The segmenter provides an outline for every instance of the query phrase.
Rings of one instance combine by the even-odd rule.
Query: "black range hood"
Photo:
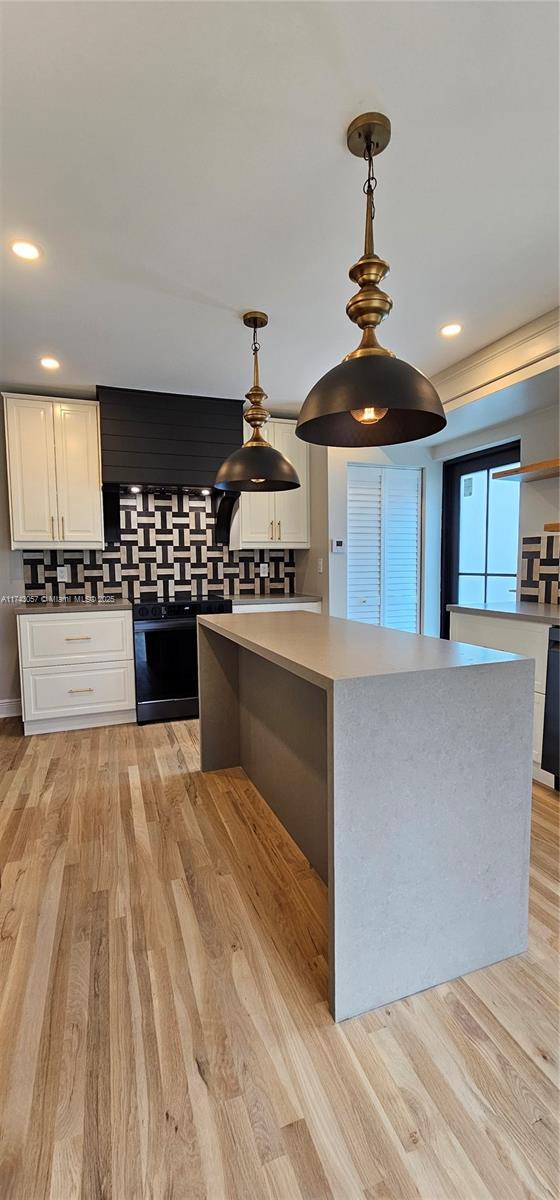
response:
[[[241,446],[243,427],[243,400],[227,399],[97,386],[96,393],[100,406],[102,474],[107,541],[118,540],[118,534],[111,538],[119,524],[119,497],[121,489],[137,485],[143,490],[164,490],[212,488],[218,468],[226,457]],[[237,494],[226,495],[221,500],[217,496],[217,536],[220,544],[228,544],[231,514]]]

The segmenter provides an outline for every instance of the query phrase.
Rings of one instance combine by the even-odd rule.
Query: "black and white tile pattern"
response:
[[[519,588],[521,600],[543,603],[560,604],[560,534],[545,534],[522,538],[521,573]]]
[[[215,519],[210,498],[193,497],[179,493],[146,493],[135,496],[122,495],[120,505],[120,543],[102,551],[37,550],[23,552],[26,597],[41,599],[82,599],[180,600],[189,593],[203,599],[214,591],[223,591],[227,597],[249,593],[266,594],[292,594],[295,590],[295,552],[279,550],[233,551],[215,544]],[[69,582],[57,582],[57,565],[70,567]],[[269,562],[269,578],[261,578],[257,569],[260,562]]]

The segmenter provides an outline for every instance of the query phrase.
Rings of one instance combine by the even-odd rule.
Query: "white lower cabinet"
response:
[[[18,615],[18,636],[24,732],[29,734],[135,721],[135,682],[131,611],[62,613],[26,613]]]
[[[117,664],[101,663],[24,669],[24,704],[26,721],[51,717],[60,717],[78,713],[110,712],[134,707],[134,669],[132,661]]]
[[[533,719],[533,776],[542,782],[554,786],[553,776],[543,771],[541,766],[549,627],[544,623],[516,618],[501,618],[490,615],[450,612],[450,636],[452,640],[526,656],[535,660],[534,706]]]

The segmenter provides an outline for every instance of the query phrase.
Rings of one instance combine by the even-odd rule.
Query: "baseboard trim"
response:
[[[543,770],[537,762],[533,761],[533,779],[542,784],[554,789],[555,785],[555,779],[554,775]]]
[[[21,704],[19,699],[5,699],[0,701],[0,719],[15,716],[21,715]]]
[[[77,715],[28,721],[24,721],[24,735],[29,736],[40,734],[62,732],[78,729],[83,729],[127,723],[136,723],[136,709],[117,711]]]

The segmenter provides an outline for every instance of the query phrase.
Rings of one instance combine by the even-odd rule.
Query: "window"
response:
[[[449,623],[445,605],[450,603],[469,604],[498,603],[514,599],[516,591],[520,490],[518,483],[492,479],[494,471],[519,465],[520,447],[518,441],[502,447],[454,460],[444,465],[444,489],[442,555],[442,636],[448,636]]]
[[[421,497],[421,470],[351,463],[348,467],[347,484],[347,617],[351,619],[412,632],[418,632],[420,619]]]

